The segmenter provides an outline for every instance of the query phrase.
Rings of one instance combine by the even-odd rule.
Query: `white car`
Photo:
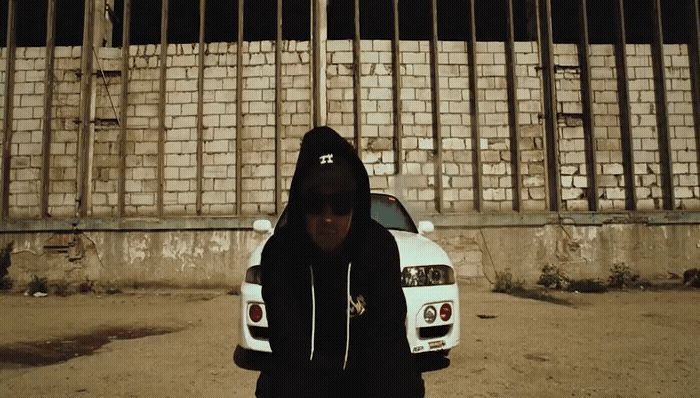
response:
[[[430,221],[421,221],[418,229],[405,209],[394,196],[372,193],[371,198],[371,217],[389,230],[397,242],[402,272],[402,284],[407,306],[407,338],[413,353],[439,352],[447,356],[450,349],[459,344],[460,329],[459,314],[459,298],[453,265],[446,253],[441,247],[423,235],[433,231],[434,227]],[[261,296],[260,271],[260,258],[266,239],[253,252],[249,258],[245,280],[241,286],[241,299],[240,346],[245,349],[263,352],[271,352],[268,338],[265,305]],[[258,220],[253,224],[256,231],[271,235],[273,231],[271,223],[267,220]],[[278,227],[286,221],[286,210],[277,222]]]

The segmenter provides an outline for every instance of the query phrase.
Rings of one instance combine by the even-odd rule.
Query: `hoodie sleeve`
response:
[[[300,353],[300,344],[299,340],[301,333],[293,333],[299,325],[300,304],[290,289],[294,282],[290,279],[280,261],[282,257],[279,236],[273,236],[266,245],[261,256],[262,284],[262,295],[267,313],[269,340],[272,351],[271,359],[269,368],[262,373],[258,385],[258,397],[283,397],[288,396],[303,397],[307,395],[309,390],[309,375],[308,358],[303,358]]]
[[[424,397],[424,386],[422,378],[416,366],[408,344],[405,321],[407,310],[406,301],[401,285],[401,276],[399,252],[394,238],[387,230],[382,230],[378,254],[377,270],[373,288],[376,296],[373,321],[378,332],[371,337],[370,350],[377,354],[375,360],[376,366],[369,374],[370,381],[367,385],[371,390],[368,396],[385,397],[395,396],[408,397]]]

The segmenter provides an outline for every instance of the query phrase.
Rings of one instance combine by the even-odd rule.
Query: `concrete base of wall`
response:
[[[22,288],[35,275],[52,280],[78,282],[88,279],[102,285],[124,286],[165,285],[184,287],[217,287],[238,285],[244,278],[248,255],[265,237],[260,234],[246,230],[212,231],[85,232],[76,234],[30,233],[8,233],[0,235],[0,245],[15,242],[9,273],[17,288]],[[486,277],[492,280],[496,271],[510,270],[516,278],[535,283],[544,264],[556,264],[572,277],[608,278],[610,266],[623,262],[647,279],[667,278],[669,272],[680,274],[687,268],[700,267],[700,225],[676,225],[654,226],[635,224],[615,224],[599,226],[561,226],[454,229],[440,228],[429,236],[446,250],[454,263],[458,276],[463,278]]]

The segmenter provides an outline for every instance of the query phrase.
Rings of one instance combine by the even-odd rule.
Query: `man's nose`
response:
[[[325,203],[323,207],[322,216],[324,221],[327,222],[332,222],[333,211],[331,206],[329,203]]]

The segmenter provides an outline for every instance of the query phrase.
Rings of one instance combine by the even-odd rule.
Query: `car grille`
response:
[[[450,332],[452,325],[443,325],[441,326],[423,327],[419,328],[419,337],[422,339],[426,339],[437,338],[442,337],[446,335]]]
[[[267,327],[251,326],[249,326],[249,330],[252,337],[256,339],[261,339],[268,340],[269,338],[269,332]]]

